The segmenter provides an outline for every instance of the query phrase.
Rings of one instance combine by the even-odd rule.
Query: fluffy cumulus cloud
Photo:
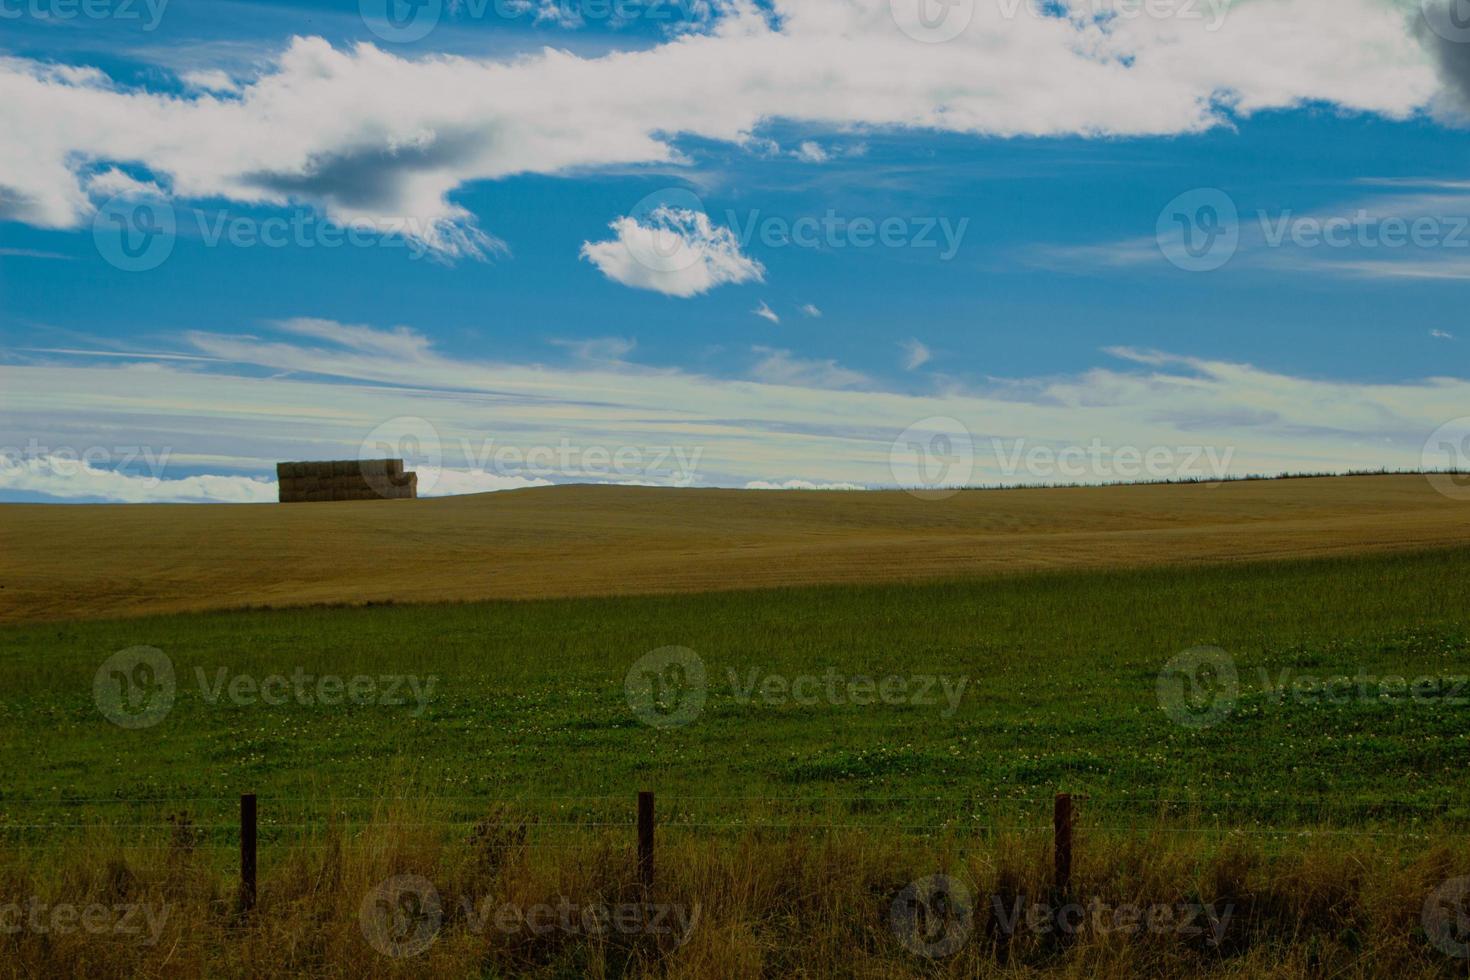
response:
[[[628,216],[617,219],[610,225],[616,237],[606,241],[584,243],[580,254],[611,280],[630,287],[650,290],[681,298],[702,294],[721,285],[763,280],[764,266],[742,253],[738,239],[731,229],[713,224],[707,214],[683,208],[659,207],[643,218]]]
[[[452,197],[465,183],[527,173],[559,174],[597,166],[681,163],[680,137],[746,142],[765,123],[779,119],[827,127],[910,127],[988,135],[1147,135],[1195,132],[1240,115],[1314,102],[1399,118],[1415,111],[1462,77],[1450,53],[1428,51],[1404,4],[1376,0],[1267,0],[1143,5],[1123,0],[949,4],[955,35],[939,42],[928,28],[895,16],[889,0],[775,0],[765,9],[744,0],[721,0],[708,24],[650,47],[589,57],[554,49],[502,61],[451,56],[404,57],[369,44],[337,49],[321,38],[296,37],[255,77],[242,82],[196,67],[182,95],[126,85],[96,69],[0,59],[0,131],[26,135],[0,142],[0,218],[55,228],[76,227],[94,212],[88,176],[111,165],[138,168],[176,198],[221,198],[249,204],[306,203],[339,220],[412,236],[445,256],[485,255],[499,244]],[[594,245],[593,260],[647,288],[695,289],[709,269],[672,275],[640,269]],[[624,218],[617,241],[639,235]]]

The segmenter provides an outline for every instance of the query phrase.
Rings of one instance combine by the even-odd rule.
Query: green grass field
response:
[[[506,800],[607,796],[620,808],[641,788],[654,788],[673,808],[751,814],[846,797],[898,798],[864,804],[912,828],[930,820],[983,819],[976,800],[1046,800],[1058,789],[1088,794],[1091,809],[1149,814],[1149,799],[1191,801],[1228,823],[1409,822],[1431,814],[1470,816],[1470,687],[1454,680],[1470,671],[1470,567],[1459,549],[1412,555],[1190,569],[1060,574],[952,583],[462,605],[241,612],[0,629],[0,740],[11,748],[0,816],[22,825],[66,800],[224,800],[246,790],[282,800],[347,800],[384,795]],[[405,684],[405,704],[237,703],[209,692],[222,678],[291,675],[310,674],[435,677],[432,694],[419,706]],[[154,726],[130,731],[105,720],[94,698],[94,677],[110,654],[139,644],[159,648],[173,663],[178,689],[171,712]],[[707,666],[708,696],[701,715],[683,727],[657,729],[638,720],[624,691],[629,668],[645,653],[671,644],[693,649]],[[930,704],[801,704],[738,694],[755,679],[830,674],[838,678],[932,675],[966,683],[954,711],[937,685]],[[1229,651],[1240,676],[1234,710],[1215,726],[1195,729],[1176,724],[1159,704],[1158,673],[1173,656],[1201,644]],[[1286,676],[1442,677],[1437,694],[1419,699],[1353,695],[1343,703],[1270,694],[1261,671],[1277,683]]]
[[[0,741],[8,748],[0,801],[0,918],[33,908],[147,909],[159,917],[150,939],[29,928],[0,942],[17,975],[161,976],[712,976],[1193,976],[1464,975],[1451,903],[1470,863],[1470,602],[1470,567],[1456,550],[1180,569],[1053,573],[957,582],[449,605],[263,610],[0,628]],[[988,901],[1064,900],[1052,891],[1050,805],[1057,790],[1080,797],[1075,899],[1115,907],[1209,906],[1232,912],[1217,946],[1164,930],[1132,937],[1091,928],[1067,941],[1030,927],[1002,935]],[[701,917],[685,946],[653,933],[593,938],[572,930],[477,926],[464,910],[653,900]],[[954,955],[919,955],[890,917],[906,886],[940,872],[966,884],[980,902]],[[427,949],[400,961],[368,920],[381,889],[406,877],[434,888],[448,908]],[[248,919],[237,915],[237,795],[258,793],[261,815],[261,901]],[[671,672],[652,705],[627,694],[630,667],[669,645],[695,651],[707,682]],[[643,891],[634,864],[633,801],[640,788],[658,793],[658,886]],[[290,678],[371,676],[378,687],[332,704],[296,702]],[[890,678],[946,677],[921,703],[850,703]],[[1206,644],[1223,650],[1193,690],[1159,675],[1174,657]],[[1290,693],[1296,677],[1334,678],[1333,697]],[[401,939],[425,921],[417,914],[373,920]],[[404,685],[386,705],[382,677],[415,676],[422,699]],[[175,674],[172,704],[159,700],[162,656]],[[1414,697],[1380,681],[1434,679]],[[687,724],[663,728],[646,722],[683,707]],[[119,650],[157,648],[111,672]]]

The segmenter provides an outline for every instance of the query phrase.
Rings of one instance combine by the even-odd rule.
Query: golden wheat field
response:
[[[858,584],[1053,569],[1095,569],[1409,550],[1470,542],[1470,511],[1417,474],[1192,484],[966,491],[938,500],[900,492],[747,491],[595,486],[566,486],[437,499],[281,505],[7,505],[0,509],[0,622],[124,616],[243,607],[376,602],[422,602],[690,592],[813,584]]]

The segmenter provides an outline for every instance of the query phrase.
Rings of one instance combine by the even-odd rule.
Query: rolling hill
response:
[[[914,581],[1066,568],[1084,569],[1318,556],[1470,544],[1470,504],[1440,495],[1421,475],[1385,475],[1198,484],[969,491],[932,501],[901,492],[789,492],[594,486],[567,486],[449,498],[294,505],[0,505],[0,621],[47,621],[260,606],[693,592],[791,585]]]

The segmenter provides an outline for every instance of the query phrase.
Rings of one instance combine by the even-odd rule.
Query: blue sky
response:
[[[354,455],[367,434],[391,419],[428,419],[442,443],[443,492],[590,478],[587,472],[478,466],[463,450],[488,443],[700,449],[697,484],[882,486],[912,482],[892,451],[908,424],[952,418],[974,482],[1046,482],[1052,470],[997,466],[994,445],[1139,447],[1217,447],[1234,473],[1418,465],[1430,434],[1465,410],[1463,296],[1470,270],[1470,187],[1461,184],[1470,138],[1459,109],[1458,40],[1426,41],[1413,9],[1355,0],[1328,23],[1315,2],[1277,3],[1272,24],[1239,7],[1208,32],[1182,8],[1162,25],[1126,18],[1101,0],[1062,16],[977,14],[962,36],[933,44],[907,37],[886,0],[815,0],[852,23],[805,23],[787,8],[713,4],[679,27],[657,18],[490,16],[461,5],[415,43],[385,41],[355,3],[201,2],[138,3],[102,18],[57,19],[50,0],[10,0],[0,39],[16,89],[4,89],[12,132],[49,131],[33,154],[13,146],[0,180],[0,447],[99,451],[82,471],[31,461],[0,473],[0,499],[269,499],[272,459]],[[168,257],[142,270],[117,267],[102,214],[169,213]],[[1301,57],[1267,85],[1248,64],[1195,75],[1186,65],[1250,59],[1260,32],[1295,32],[1347,57]],[[1191,269],[1174,237],[1212,218],[1220,200],[1235,210],[1231,253]],[[1017,70],[975,80],[965,58],[1015,34]],[[649,269],[629,235],[648,231],[674,246],[673,269]],[[950,61],[909,89],[881,90],[885,67],[904,79],[942,53]],[[1048,46],[1059,28],[1111,50],[1086,56]],[[170,461],[152,474],[118,448],[148,445]],[[1173,86],[1158,106],[1128,107],[1162,81]],[[1402,43],[1381,51],[1381,17],[1403,29]],[[1055,91],[1024,75],[1044,54]],[[383,387],[394,391],[395,416],[371,407]],[[1080,482],[1117,478],[1116,467],[1091,465]],[[98,122],[129,113],[137,138]],[[1104,93],[1078,99],[1100,63]],[[1394,222],[1417,231],[1414,243],[1393,243]],[[631,474],[631,482],[671,482],[663,471]],[[1313,236],[1325,221],[1342,239],[1326,245]],[[1204,54],[1177,60],[1181,35]],[[624,50],[650,59],[641,69],[617,60]],[[768,89],[791,85],[790,110]],[[802,65],[838,65],[809,80]],[[58,64],[92,73],[59,78]]]

